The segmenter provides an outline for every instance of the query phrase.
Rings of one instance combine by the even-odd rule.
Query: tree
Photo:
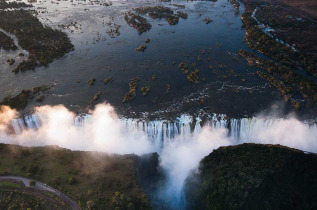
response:
[[[87,202],[87,207],[89,210],[93,209],[94,205],[94,201],[90,200],[88,201]]]
[[[36,181],[34,180],[30,180],[29,182],[29,186],[32,187],[34,187],[36,185]]]

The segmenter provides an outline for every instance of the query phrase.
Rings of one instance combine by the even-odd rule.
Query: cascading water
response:
[[[184,114],[172,121],[168,120],[156,120],[150,121],[127,118],[117,119],[122,124],[123,132],[140,131],[146,134],[150,142],[163,142],[170,141],[173,139],[181,137],[188,137],[199,134],[203,126],[208,127],[212,130],[223,128],[228,129],[228,136],[237,143],[240,141],[247,142],[251,142],[255,140],[260,130],[273,128],[280,122],[284,120],[283,118],[265,117],[257,117],[236,119],[227,117],[223,114],[214,114],[206,119],[203,124],[202,120],[198,117],[194,119],[192,116]],[[20,134],[26,130],[36,130],[40,129],[41,125],[45,124],[46,118],[42,113],[35,113],[30,115],[26,115],[22,118],[12,119],[11,124],[15,134]],[[75,117],[72,124],[79,127],[83,126],[91,120],[91,115],[87,114],[83,114]],[[305,122],[308,127],[317,127],[314,123]]]
[[[46,106],[36,108],[34,114],[18,118],[12,109],[0,114],[0,139],[2,143],[20,144],[30,146],[56,145],[74,150],[95,150],[112,153],[126,154],[130,153],[141,154],[155,152],[159,154],[161,167],[166,171],[167,181],[157,191],[155,197],[159,197],[161,202],[165,202],[170,209],[182,209],[184,204],[182,198],[182,187],[189,171],[196,168],[203,157],[219,147],[249,142],[265,144],[279,144],[311,152],[317,152],[317,126],[315,122],[302,122],[293,117],[286,118],[266,117],[257,117],[237,119],[229,118],[222,114],[214,114],[208,117],[204,117],[204,121],[198,117],[194,118],[185,114],[172,121],[168,120],[156,120],[150,121],[118,117],[111,106],[106,104],[101,104],[88,114],[76,115],[62,106]]]

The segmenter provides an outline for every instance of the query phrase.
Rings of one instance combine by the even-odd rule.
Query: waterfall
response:
[[[154,197],[176,209],[183,205],[182,194],[183,184],[190,170],[197,168],[200,160],[214,150],[220,147],[245,143],[278,144],[310,152],[317,153],[317,126],[316,121],[300,121],[294,117],[280,118],[269,116],[236,119],[228,117],[224,114],[212,114],[208,116],[196,117],[185,114],[181,115],[173,120],[149,120],[118,117],[110,105],[102,104],[88,114],[75,115],[63,106],[49,107],[51,106],[38,107],[33,114],[17,118],[11,113],[3,113],[2,119],[8,120],[0,127],[0,138],[3,143],[17,144],[28,146],[36,146],[55,145],[72,150],[91,151],[99,151],[120,154],[129,154],[133,153],[139,155],[153,152],[157,152],[160,157],[160,165],[166,172],[166,183],[159,188]],[[8,129],[13,134],[7,133]]]
[[[223,114],[214,114],[208,117],[203,123],[200,117],[194,118],[188,114],[184,114],[172,121],[170,120],[154,120],[150,121],[130,118],[122,118],[118,119],[122,125],[123,132],[136,131],[141,131],[145,133],[150,141],[158,143],[162,147],[162,143],[170,141],[177,137],[189,137],[187,136],[198,134],[202,128],[202,126],[206,126],[212,129],[224,128],[228,129],[228,136],[233,140],[238,142],[240,139],[244,142],[252,142],[261,129],[268,129],[272,128],[281,121],[284,119],[282,118],[268,117],[257,117],[236,119],[230,118]],[[45,124],[45,116],[39,112],[19,118],[11,120],[12,127],[15,134],[20,134],[26,130],[37,130]],[[75,117],[72,124],[79,127],[90,121],[92,115],[86,114],[82,114]],[[316,126],[314,122],[312,126]],[[310,123],[306,122],[304,123],[308,124]]]

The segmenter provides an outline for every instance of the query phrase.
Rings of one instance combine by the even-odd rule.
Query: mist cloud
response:
[[[160,194],[171,206],[178,207],[181,205],[182,201],[181,197],[183,184],[190,170],[195,169],[202,158],[221,146],[234,145],[249,142],[265,144],[279,144],[315,153],[317,152],[317,125],[310,126],[300,121],[293,117],[287,119],[258,117],[242,120],[239,129],[239,140],[235,137],[229,137],[227,128],[213,128],[206,126],[199,130],[191,134],[185,135],[183,134],[162,143],[154,142],[150,138],[145,132],[137,129],[126,129],[125,125],[119,118],[112,107],[108,104],[99,104],[94,110],[90,111],[90,118],[81,126],[74,125],[75,114],[70,111],[61,105],[57,106],[44,106],[35,108],[36,113],[41,119],[45,119],[43,125],[37,130],[27,129],[23,130],[21,134],[15,135],[10,134],[9,129],[11,121],[17,117],[18,113],[8,107],[1,107],[0,112],[0,143],[17,144],[27,146],[33,146],[56,145],[73,150],[98,151],[110,153],[127,154],[134,153],[138,155],[153,152],[158,152],[161,159],[161,165],[168,173],[168,178],[166,186],[162,186]]]
[[[0,116],[2,118],[7,117],[7,120],[0,121],[3,122],[0,127],[0,142],[5,143],[18,144],[26,146],[33,146],[56,145],[73,150],[81,150],[90,151],[90,150],[121,154],[127,154],[131,153],[140,154],[154,152],[149,141],[145,133],[136,130],[127,132],[124,131],[124,127],[111,106],[106,104],[97,105],[94,110],[90,112],[91,116],[90,120],[86,122],[83,126],[79,126],[73,125],[75,114],[71,112],[62,105],[56,106],[47,106],[37,107],[35,111],[37,115],[46,120],[38,130],[23,130],[22,134],[14,135],[8,134],[7,130],[8,124],[16,115],[14,111],[6,108],[6,115],[3,111]]]

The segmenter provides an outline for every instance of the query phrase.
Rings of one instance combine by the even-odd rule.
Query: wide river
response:
[[[63,104],[72,111],[79,112],[87,112],[89,103],[98,91],[102,92],[99,102],[105,101],[116,107],[119,114],[132,117],[137,117],[141,114],[160,116],[178,116],[182,113],[223,113],[233,117],[251,116],[262,111],[284,107],[283,99],[274,88],[270,87],[266,81],[258,77],[255,72],[259,69],[246,65],[246,61],[237,54],[238,49],[249,49],[244,42],[244,30],[241,26],[240,16],[245,6],[241,3],[239,14],[235,14],[235,9],[227,0],[211,1],[182,1],[162,2],[137,0],[131,1],[111,1],[113,5],[103,6],[104,2],[76,1],[36,1],[31,9],[38,12],[37,16],[43,24],[66,32],[75,46],[75,50],[45,67],[40,67],[35,70],[17,74],[10,73],[16,64],[10,67],[6,61],[9,57],[21,61],[18,55],[20,51],[12,52],[0,51],[0,99],[8,95],[17,95],[22,89],[30,88],[44,84],[54,84],[54,87],[42,103],[32,101],[24,111],[30,112],[34,106]],[[150,30],[140,35],[124,21],[124,14],[136,7],[162,5],[188,14],[188,19],[180,19],[178,24],[170,26],[165,19],[158,20],[145,16],[152,26]],[[177,67],[181,62],[186,63],[191,67],[194,62],[203,79],[197,84],[192,83],[187,80],[186,75]],[[123,97],[129,90],[129,82],[134,76],[140,79],[136,97],[132,102],[122,103]],[[113,28],[113,24],[120,25],[119,36],[111,38],[106,32]],[[146,38],[151,40],[144,53],[135,51],[138,46],[143,45]],[[140,88],[149,84],[151,88],[147,96],[142,96]],[[111,75],[114,81],[110,84],[104,85],[102,81]],[[87,82],[91,77],[97,78],[94,86],[87,86]],[[209,24],[204,23],[204,18],[209,18],[213,21]],[[177,7],[172,4],[182,4],[185,8]],[[167,86],[171,87],[167,94]],[[199,55],[202,61],[197,61]]]

